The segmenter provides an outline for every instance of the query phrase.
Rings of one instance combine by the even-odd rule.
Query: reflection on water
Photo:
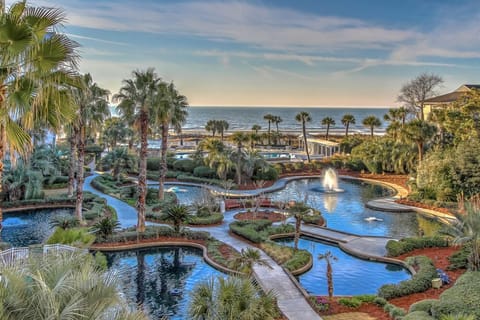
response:
[[[4,214],[3,229],[1,233],[2,241],[7,242],[16,247],[25,246],[42,243],[47,240],[49,236],[54,232],[50,222],[53,217],[61,215],[68,215],[73,213],[73,209],[43,209],[41,210],[35,210]]]
[[[338,247],[330,245],[308,238],[301,238],[299,241],[299,248],[307,250],[312,253],[313,259],[313,267],[304,274],[297,277],[301,285],[310,293],[316,295],[327,295],[326,262],[318,259],[319,254],[324,254],[329,250],[338,260],[332,261],[334,294],[337,295],[375,294],[383,284],[394,283],[409,279],[411,276],[407,270],[398,265],[374,262],[356,258],[344,252]],[[285,239],[277,241],[289,246],[293,246],[293,239]]]
[[[201,249],[178,247],[163,248],[155,248],[134,250],[114,253],[106,253],[109,264],[109,268],[119,272],[121,281],[121,289],[127,300],[132,306],[141,305],[151,319],[158,319],[165,315],[171,320],[187,319],[189,294],[198,282],[208,279],[212,276],[222,275],[222,273],[212,268],[203,261]]]
[[[309,205],[319,210],[323,213],[327,223],[327,227],[361,235],[368,235],[389,236],[398,238],[418,235],[419,231],[419,223],[424,223],[425,218],[415,213],[391,213],[376,211],[366,208],[364,204],[371,199],[381,197],[392,195],[392,190],[379,185],[353,180],[340,180],[339,184],[339,188],[344,190],[344,193],[327,194],[327,193],[312,191],[317,187],[321,187],[321,182],[317,179],[303,179],[288,183],[285,189],[270,194],[273,200],[289,200],[304,201]],[[376,220],[367,219],[374,216]],[[429,222],[435,225],[439,224],[435,222]]]

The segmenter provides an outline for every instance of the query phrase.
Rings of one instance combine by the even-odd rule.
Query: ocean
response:
[[[279,131],[297,131],[301,129],[301,124],[295,121],[295,115],[303,110],[311,114],[312,120],[307,126],[308,131],[322,131],[327,128],[321,125],[321,120],[327,116],[333,118],[337,124],[331,127],[331,132],[343,132],[345,129],[341,122],[341,118],[346,114],[351,114],[356,118],[356,123],[350,125],[349,132],[354,133],[364,133],[369,130],[362,125],[362,120],[368,116],[373,115],[379,118],[382,122],[382,126],[374,131],[379,132],[384,132],[388,124],[383,119],[384,114],[388,112],[389,108],[364,108],[360,107],[356,108],[320,107],[248,107],[190,107],[188,111],[189,114],[186,123],[183,127],[184,131],[197,130],[203,130],[208,120],[226,120],[229,124],[228,132],[239,130],[250,130],[253,124],[259,124],[264,132],[268,129],[268,122],[263,119],[264,115],[269,114],[281,117],[283,121],[279,124]],[[276,130],[275,124],[271,125],[272,130]]]

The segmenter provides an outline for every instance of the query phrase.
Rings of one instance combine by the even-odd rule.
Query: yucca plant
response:
[[[99,236],[104,239],[113,234],[116,230],[120,228],[120,223],[115,219],[108,217],[104,217],[95,223],[91,229],[92,232],[98,236]]]

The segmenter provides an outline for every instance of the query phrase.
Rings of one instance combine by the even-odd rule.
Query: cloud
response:
[[[120,42],[107,40],[93,37],[84,36],[76,34],[67,33],[67,36],[71,38],[84,40],[88,40],[98,42],[109,44],[117,45],[122,46],[129,46],[129,44],[125,42]]]

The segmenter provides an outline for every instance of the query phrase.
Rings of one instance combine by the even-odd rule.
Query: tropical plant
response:
[[[224,133],[228,130],[229,126],[229,123],[225,120],[219,120],[217,122],[216,120],[217,131],[220,133],[221,137],[222,142],[224,139]]]
[[[307,141],[306,124],[306,123],[311,121],[312,120],[311,116],[308,112],[302,111],[295,116],[295,119],[298,123],[299,121],[302,125],[302,130],[304,142],[305,150],[309,164],[311,162],[308,145]]]
[[[272,121],[272,123],[275,123],[276,127],[276,132],[278,136],[279,134],[279,123],[283,122],[283,119],[279,116],[273,116]]]
[[[428,143],[435,135],[437,130],[435,126],[430,124],[425,121],[417,119],[414,119],[405,125],[403,132],[402,132],[404,137],[407,141],[415,143],[417,145],[418,153],[418,159],[420,163],[423,159],[424,147],[426,143]]]
[[[66,230],[66,229],[70,229],[78,226],[79,224],[78,220],[74,217],[69,215],[63,215],[59,216],[53,217],[49,224],[53,227],[57,227]]]
[[[77,155],[76,194],[76,200],[75,215],[81,224],[83,224],[82,208],[83,200],[83,195],[85,148],[87,136],[87,132],[92,133],[103,121],[110,113],[108,106],[108,90],[99,87],[93,80],[90,74],[87,73],[81,77],[82,88],[72,88],[72,94],[75,104],[78,108],[76,116],[74,120],[73,126],[76,138]]]
[[[302,202],[296,202],[294,205],[289,208],[288,207],[288,211],[295,219],[295,224],[294,245],[294,249],[298,251],[298,243],[300,235],[301,229],[301,223],[304,216],[312,214],[312,209],[304,203]]]
[[[129,79],[123,80],[123,85],[118,93],[113,96],[114,101],[119,101],[119,105],[117,106],[117,110],[128,123],[135,123],[140,133],[140,149],[139,164],[138,187],[138,199],[137,204],[138,216],[137,229],[140,233],[145,231],[145,206],[147,190],[146,177],[146,169],[147,151],[148,143],[147,139],[149,126],[149,119],[154,113],[155,103],[154,99],[160,80],[152,68],[145,71],[132,71],[133,79]]]
[[[258,134],[258,131],[261,130],[261,126],[257,124],[254,124],[252,127],[252,132],[253,130],[255,134]]]
[[[125,141],[127,137],[131,134],[131,129],[127,127],[125,123],[118,117],[113,117],[106,120],[104,128],[102,134],[103,140],[112,150],[116,148],[118,143]]]
[[[326,273],[327,277],[328,289],[328,293],[330,301],[332,301],[333,297],[333,272],[331,264],[333,260],[334,261],[339,260],[329,251],[328,251],[323,254],[319,254],[318,259],[321,260],[325,260],[327,267]]]
[[[335,124],[335,120],[333,118],[329,117],[326,117],[322,119],[321,124],[325,126],[325,125],[327,126],[326,135],[326,140],[329,140],[329,132],[330,126],[334,126]]]
[[[417,118],[422,121],[425,120],[424,114],[425,100],[435,95],[435,88],[442,84],[443,80],[440,76],[432,74],[422,73],[414,79],[403,85],[397,98],[398,101],[404,103],[405,107],[417,114]]]
[[[116,219],[109,217],[103,217],[103,218],[96,222],[91,229],[92,233],[93,233],[99,236],[104,239],[111,235],[117,230],[119,229],[121,225],[120,224],[117,219]]]
[[[362,124],[370,129],[371,134],[372,138],[374,133],[374,128],[382,126],[381,125],[381,120],[376,117],[372,115],[373,116],[369,116],[363,119]]]
[[[342,117],[341,122],[345,127],[345,136],[348,137],[348,133],[350,124],[355,124],[356,120],[354,116],[351,114],[346,114]]]
[[[79,85],[73,73],[77,65],[78,56],[76,52],[77,44],[58,31],[65,20],[65,14],[60,9],[28,6],[25,1],[13,3],[7,11],[3,1],[0,5],[0,108],[0,174],[1,182],[4,168],[4,159],[7,146],[7,142],[13,156],[16,152],[26,154],[32,144],[28,131],[39,125],[44,126],[56,131],[73,117],[73,103],[70,95],[64,88],[69,85]],[[0,232],[2,228],[3,215],[0,207]]]
[[[165,219],[167,221],[171,221],[173,225],[174,233],[179,234],[181,230],[182,225],[186,220],[190,214],[190,209],[188,206],[180,204],[176,204],[168,207],[165,211],[166,215],[167,215]]]
[[[268,137],[268,145],[271,145],[271,123],[272,123],[275,116],[271,114],[267,114],[262,118],[268,122],[268,129],[267,133]]]
[[[164,200],[164,184],[167,172],[167,161],[168,133],[171,124],[177,131],[181,131],[181,127],[185,122],[188,114],[186,110],[188,106],[187,98],[179,93],[173,83],[168,84],[164,82],[159,82],[156,94],[154,101],[154,107],[152,116],[156,124],[161,126],[161,139],[162,137],[160,162],[159,183],[158,200]]]
[[[65,253],[40,257],[23,264],[10,264],[2,267],[2,276],[0,282],[0,318],[5,320],[28,319],[68,319],[72,320],[91,319],[130,320],[147,320],[141,312],[130,312],[125,305],[125,303],[118,290],[118,276],[112,272],[105,273],[97,267],[91,255],[82,253]]]
[[[249,276],[251,276],[253,272],[253,267],[256,265],[271,267],[266,260],[262,259],[261,255],[259,250],[251,248],[242,249],[239,255],[234,256],[229,263],[229,267],[233,269],[233,270],[237,270]]]
[[[244,154],[243,150],[244,142],[245,144],[248,140],[248,135],[242,132],[235,132],[231,137],[233,142],[237,144],[237,150],[236,152],[232,154],[234,159],[236,171],[237,179],[237,184],[241,185],[242,179],[242,161],[243,163],[245,156],[245,152]]]
[[[130,153],[126,147],[119,147],[121,148],[116,148],[109,152],[102,160],[102,162],[108,164],[112,169],[112,176],[119,182],[122,173],[135,170],[138,166],[138,157],[134,154]]]
[[[39,171],[30,170],[22,161],[17,164],[17,167],[6,172],[3,178],[2,184],[4,185],[4,189],[7,195],[9,201],[25,200],[34,199],[38,199],[43,197],[42,187],[44,178]]]
[[[195,320],[237,319],[262,320],[274,320],[277,316],[276,298],[272,292],[262,293],[260,287],[247,278],[235,277],[227,277],[229,278],[218,277],[216,280],[213,278],[196,286],[191,294],[191,298],[189,308],[189,318]]]
[[[216,120],[208,120],[206,125],[205,126],[205,130],[208,132],[212,132],[212,137],[215,137],[217,130]]]

